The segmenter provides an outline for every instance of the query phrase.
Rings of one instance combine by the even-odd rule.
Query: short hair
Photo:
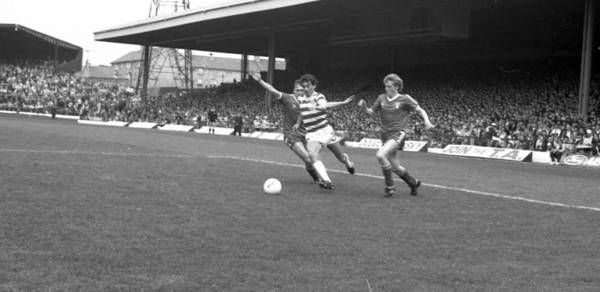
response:
[[[310,74],[303,74],[299,79],[301,83],[306,82],[308,82],[313,85],[317,85],[318,84],[318,80],[317,79],[314,75]]]
[[[389,81],[391,81],[393,85],[397,87],[399,92],[400,91],[403,89],[403,81],[397,74],[391,73],[384,77],[383,82],[384,84]]]
[[[295,90],[295,87],[299,85],[300,86],[302,86],[302,81],[300,79],[296,79],[293,84],[293,90]]]

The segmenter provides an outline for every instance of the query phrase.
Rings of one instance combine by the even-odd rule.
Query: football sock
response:
[[[417,185],[417,181],[414,177],[410,176],[408,172],[406,171],[403,173],[405,174],[399,175],[401,179],[407,183],[410,187],[413,187]]]
[[[314,181],[318,181],[319,177],[317,173],[313,167],[310,163],[306,163],[305,166],[305,168],[306,170],[313,179]]]
[[[321,179],[325,181],[331,181],[328,175],[325,167],[322,161],[317,161],[313,163],[313,165],[314,169]]]
[[[389,165],[387,166],[382,166],[382,170],[385,181],[386,186],[391,187],[394,185],[394,181],[393,180],[391,166]]]

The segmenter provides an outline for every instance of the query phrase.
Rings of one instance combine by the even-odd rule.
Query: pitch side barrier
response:
[[[234,130],[233,128],[219,127],[211,127],[215,130],[214,133],[216,135],[230,135]],[[194,132],[201,134],[209,134],[209,128],[208,126],[204,126],[199,129],[195,129]]]
[[[525,150],[501,148],[486,147],[470,145],[448,145],[443,148],[430,148],[427,142],[423,141],[405,141],[402,151],[413,152],[425,152],[445,155],[482,158],[550,164],[551,162],[549,152],[545,152]],[[197,130],[192,126],[167,124],[160,127],[157,123],[139,122],[130,123],[126,122],[111,121],[105,122],[97,120],[79,120],[79,116],[63,115],[56,115],[56,118],[75,120],[80,124],[149,129],[156,129],[168,131],[189,132],[193,132],[201,134],[208,134],[208,127],[203,127]],[[560,163],[564,165],[593,167],[600,168],[600,157],[587,157],[583,155],[575,154],[568,154],[563,156]],[[364,138],[357,142],[349,141],[345,142],[346,146],[355,148],[378,149],[382,146],[379,139]],[[242,133],[242,137],[269,140],[276,140],[281,141],[284,139],[283,134],[275,132],[267,132],[256,131],[249,133]],[[231,135],[234,128],[215,127],[215,135]],[[20,115],[50,117],[50,114],[35,113],[27,112],[19,112]],[[13,114],[18,114],[14,111],[0,110],[0,113]]]
[[[457,156],[484,158],[516,161],[529,162],[533,162],[533,151],[516,149],[498,148],[469,145],[447,145],[438,153],[446,155]]]
[[[427,152],[445,155],[493,159],[526,162],[533,162],[547,164],[551,163],[549,152],[545,152],[525,150],[501,148],[486,147],[470,145],[448,145],[442,149],[438,148],[429,148],[429,143],[424,141],[405,141],[403,147],[403,151],[412,152]],[[105,122],[95,121],[93,122],[82,122],[82,123],[111,126],[124,126],[132,128],[141,128],[183,132],[194,132],[200,134],[209,134],[209,127],[203,127],[195,130],[193,126],[183,125],[176,125],[170,124],[159,126],[155,123],[144,123],[136,122],[132,123],[118,122]],[[565,155],[560,163],[567,165],[575,165],[600,167],[600,158],[596,157],[592,158],[588,158],[582,155]],[[276,132],[269,132],[256,131],[249,133],[242,133],[242,137],[266,140],[271,140],[284,141],[283,134]],[[349,147],[372,149],[379,149],[382,145],[380,139],[364,138],[358,142],[348,141],[344,144]],[[232,135],[234,128],[219,127],[214,127],[214,135]]]
[[[360,148],[374,149],[378,149],[382,146],[381,139],[363,138],[358,142],[354,142],[348,141],[344,144],[349,147]],[[428,152],[428,142],[422,141],[405,141],[403,147],[402,151],[413,152]]]
[[[600,157],[588,157],[583,155],[577,154],[569,154],[563,156],[560,163],[564,165],[579,166],[584,166],[589,167],[600,168]]]
[[[15,114],[29,116],[47,117],[51,117],[51,114],[44,113],[26,112],[21,111],[17,113],[17,112],[14,111],[0,110],[0,113],[9,114]],[[58,114],[54,117],[57,118],[61,119],[78,120],[80,116],[66,115]]]
[[[128,125],[129,128],[146,129],[152,129],[157,128],[158,124],[157,123],[147,122],[133,122]]]
[[[118,127],[124,127],[128,125],[129,123],[127,122],[113,121],[109,121],[103,122],[105,121],[87,120],[77,120],[78,124],[95,125],[105,126]]]

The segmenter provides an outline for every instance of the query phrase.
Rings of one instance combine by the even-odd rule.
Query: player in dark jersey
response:
[[[364,100],[360,100],[358,105],[364,108],[369,115],[379,112],[381,120],[381,135],[382,145],[376,154],[379,162],[381,164],[386,186],[385,191],[385,196],[390,197],[394,195],[395,189],[392,172],[396,173],[400,178],[408,184],[411,189],[411,195],[417,196],[417,190],[421,183],[420,181],[409,175],[408,171],[401,165],[397,154],[399,149],[401,149],[406,134],[405,129],[413,112],[417,112],[421,116],[424,121],[426,130],[433,127],[427,114],[409,94],[400,94],[403,88],[403,81],[397,74],[388,74],[383,80],[386,93],[379,96],[372,106],[369,108]]]
[[[304,88],[297,82],[294,83],[294,93],[292,94],[283,93],[277,90],[271,85],[261,79],[260,73],[256,72],[251,74],[252,78],[254,79],[262,86],[277,97],[278,101],[282,106],[284,133],[284,141],[289,148],[305,163],[306,170],[315,182],[319,182],[319,178],[313,167],[312,162],[305,147],[305,131],[304,127],[294,127],[300,115],[299,108],[298,97],[304,95]]]

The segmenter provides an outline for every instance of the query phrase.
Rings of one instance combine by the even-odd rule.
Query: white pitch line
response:
[[[551,202],[539,200],[516,196],[506,195],[495,193],[472,190],[464,188],[453,187],[426,183],[421,183],[424,186],[446,190],[456,191],[479,195],[526,202],[561,207],[596,211],[600,211],[600,208],[585,206]],[[217,156],[209,155],[207,158],[240,160],[245,161],[276,165],[304,168],[304,165],[286,163],[274,161],[255,159],[232,156]],[[353,175],[372,178],[383,179],[382,175],[380,176],[362,173],[356,173]],[[329,172],[342,173],[346,173],[346,171],[332,169],[328,169]]]
[[[267,164],[291,167],[304,168],[304,165],[294,164],[274,161],[255,159],[233,156],[219,156],[213,155],[203,156],[199,155],[179,154],[140,153],[128,152],[96,152],[88,151],[66,150],[47,150],[25,149],[0,149],[0,152],[40,153],[63,154],[101,155],[109,156],[152,157],[190,158],[199,158],[204,157],[216,159],[228,159],[246,161]],[[450,190],[479,195],[505,199],[523,201],[533,203],[559,207],[579,209],[596,211],[600,211],[600,208],[586,206],[567,204],[531,199],[517,196],[513,196],[487,192],[472,190],[464,188],[452,187],[434,184],[424,183],[422,185],[439,189]],[[368,177],[370,178],[383,179],[383,177],[364,173],[355,173],[356,176]],[[346,173],[345,171],[330,169],[329,172],[342,173]]]
[[[0,149],[0,152],[8,152],[31,153],[36,153],[59,154],[70,154],[93,155],[115,156],[148,157],[162,157],[185,158],[194,158],[203,157],[197,155],[175,154],[146,153],[122,152],[97,152],[89,151],[67,150],[46,150],[24,149]]]

